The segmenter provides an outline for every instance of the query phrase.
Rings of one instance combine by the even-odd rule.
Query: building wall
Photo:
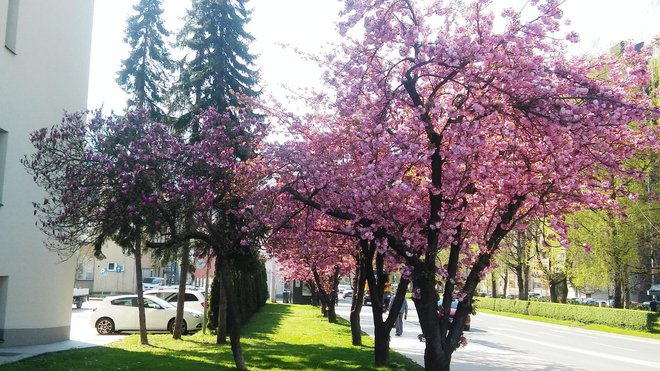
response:
[[[76,267],[75,287],[80,288],[88,288],[91,293],[102,295],[110,295],[122,293],[136,293],[137,285],[135,263],[135,256],[124,254],[121,248],[115,242],[109,242],[104,245],[102,251],[106,258],[102,260],[96,259],[93,255],[93,247],[81,249],[75,257]],[[143,250],[142,263],[142,267],[143,277],[162,276],[162,269],[153,264],[149,250]]]
[[[0,193],[0,317],[0,347],[54,342],[69,339],[74,270],[72,261],[61,262],[57,255],[48,251],[43,244],[44,236],[35,225],[32,202],[43,199],[44,194],[34,183],[20,163],[21,158],[33,151],[29,138],[29,132],[59,122],[64,111],[77,111],[86,107],[93,9],[93,0],[0,0],[0,42],[7,43],[7,22],[15,22],[15,54],[0,44]],[[17,17],[8,16],[8,9],[18,4]]]

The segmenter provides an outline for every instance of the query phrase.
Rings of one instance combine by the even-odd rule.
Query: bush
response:
[[[586,306],[579,306],[556,303],[549,303],[537,301],[528,301],[486,298],[478,298],[475,302],[475,307],[497,311],[544,317],[562,320],[573,321],[585,324],[597,324],[633,330],[650,332],[654,326],[657,316],[655,313],[636,310],[632,310]]]
[[[255,253],[236,257],[229,261],[230,269],[235,292],[233,294],[238,304],[239,314],[242,324],[245,324],[251,317],[255,313],[264,306],[268,298],[267,274],[263,259]],[[214,332],[217,327],[218,300],[216,299],[219,294],[216,278],[212,282],[209,301],[210,303],[208,328]]]

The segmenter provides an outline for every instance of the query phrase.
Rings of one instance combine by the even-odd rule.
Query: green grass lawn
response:
[[[363,347],[351,346],[350,324],[341,318],[339,324],[330,324],[320,314],[320,308],[310,306],[279,304],[267,304],[242,329],[242,346],[247,367],[253,370],[421,370],[424,369],[412,361],[394,352],[390,353],[391,366],[378,368],[374,366],[373,340],[367,335],[363,336]],[[229,345],[216,346],[214,336],[199,333],[191,336],[186,336],[180,341],[173,341],[170,335],[149,335],[149,346],[139,346],[139,335],[133,335],[104,347],[73,350],[43,355],[12,364],[0,366],[1,370],[178,370],[233,369],[234,363]]]
[[[636,331],[595,324],[585,324],[573,321],[561,320],[543,317],[526,315],[522,314],[496,311],[488,310],[490,309],[479,308],[477,312],[489,313],[499,315],[542,322],[556,324],[593,330],[618,334],[641,337],[660,339],[660,323],[656,323],[653,331],[649,332]]]

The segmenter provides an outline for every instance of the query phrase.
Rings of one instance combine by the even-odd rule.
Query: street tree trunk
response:
[[[182,335],[182,326],[185,301],[185,297],[187,278],[190,262],[190,246],[188,242],[185,242],[181,249],[181,263],[179,284],[177,302],[177,306],[175,324],[173,335],[174,339],[180,340]]]
[[[220,257],[216,256],[215,265],[215,276],[217,281],[218,293],[216,300],[217,300],[217,323],[216,344],[227,344],[227,293],[225,289],[224,276],[222,273],[223,266]]]
[[[141,261],[142,257],[141,246],[141,237],[138,233],[138,235],[135,239],[134,246],[134,251],[136,272],[137,290],[138,313],[140,333],[140,343],[143,345],[148,345],[148,340],[146,330],[146,318],[144,304],[144,300],[142,280],[142,266]]]
[[[360,321],[360,316],[363,304],[364,296],[364,291],[366,280],[366,269],[364,261],[365,253],[364,255],[362,247],[356,256],[357,263],[356,272],[353,283],[353,287],[354,293],[352,298],[351,307],[350,319],[352,338],[352,345],[357,346],[362,346],[362,337]],[[368,247],[368,241],[362,240],[359,245]]]
[[[230,267],[228,263],[225,259],[216,258],[221,261],[221,273],[227,300],[227,320],[231,347],[233,356],[237,370],[247,370],[242,352],[240,340],[240,330],[241,324],[240,311],[239,311],[230,271]]]
[[[322,284],[320,276],[315,266],[311,268],[322,306],[322,310],[324,317],[327,316],[329,323],[337,323],[336,307],[337,295],[336,289],[338,285],[339,275],[339,266],[335,266],[334,272],[331,278],[331,285],[334,289],[327,293]]]
[[[491,296],[492,298],[496,298],[498,297],[497,292],[497,280],[496,276],[494,272],[491,272],[491,288],[492,292]]]

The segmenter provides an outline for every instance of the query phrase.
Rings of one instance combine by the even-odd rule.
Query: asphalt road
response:
[[[467,346],[456,351],[452,359],[452,370],[464,371],[547,370],[597,370],[601,371],[644,370],[660,370],[660,340],[640,338],[542,323],[483,313],[472,316],[471,331],[464,333],[468,341]],[[421,332],[412,300],[408,302],[410,308],[407,322],[404,320],[404,333],[402,337],[391,336],[391,348],[423,365],[424,343],[420,343],[416,338]],[[361,318],[362,330],[372,335],[373,327],[371,307],[363,307]],[[348,320],[350,309],[350,300],[340,300],[337,313]]]

